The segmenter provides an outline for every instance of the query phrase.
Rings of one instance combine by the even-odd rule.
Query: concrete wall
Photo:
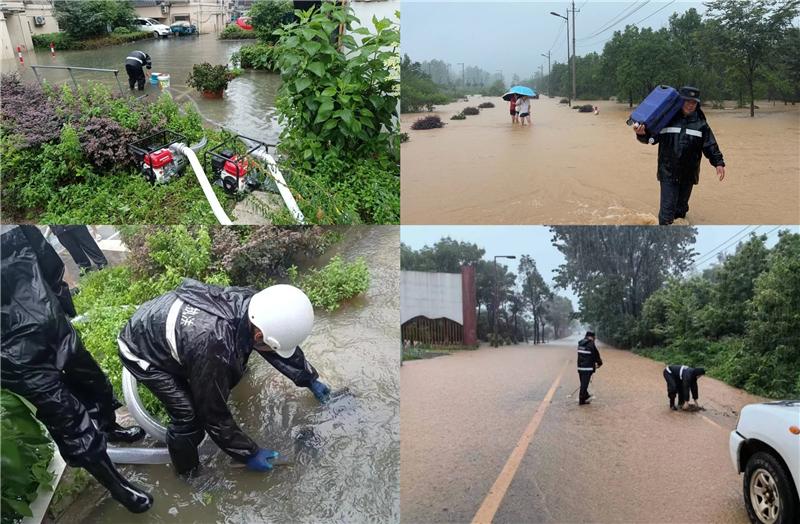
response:
[[[28,5],[25,13],[24,13],[29,29],[32,34],[42,34],[59,32],[60,30],[57,20],[53,15],[53,11],[52,8],[45,5]],[[36,26],[34,23],[34,16],[43,16],[45,20],[45,26]]]
[[[442,318],[447,318],[463,325],[462,280],[462,274],[422,272],[414,271],[401,271],[401,324],[417,316],[424,316],[431,319]]]
[[[161,7],[135,7],[136,16],[143,18],[152,18],[168,26],[178,20],[186,20],[196,25],[201,33],[216,33],[221,32],[227,19],[224,5],[214,0],[192,0],[184,2],[173,2],[168,8],[166,14],[162,12]]]

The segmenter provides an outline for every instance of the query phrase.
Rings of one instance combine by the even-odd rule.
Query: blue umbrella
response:
[[[502,96],[503,100],[509,101],[512,95],[522,95],[530,97],[536,97],[536,92],[532,89],[525,86],[513,86],[507,93]]]

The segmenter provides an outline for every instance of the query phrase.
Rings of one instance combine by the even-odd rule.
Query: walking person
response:
[[[251,289],[236,287],[221,288],[186,278],[178,288],[141,305],[123,329],[118,339],[119,352],[123,365],[163,403],[170,417],[167,432],[167,446],[175,472],[185,475],[199,466],[198,447],[206,434],[226,453],[249,469],[264,472],[272,469],[272,461],[279,453],[260,446],[238,427],[227,404],[230,392],[243,376],[250,356],[254,351],[299,387],[307,387],[322,404],[330,398],[330,388],[319,380],[319,375],[307,360],[299,346],[311,331],[314,317],[313,308],[308,298],[301,290],[289,285],[272,286],[257,293]]]
[[[525,122],[527,118],[528,125],[532,125],[530,115],[530,99],[528,96],[522,95],[517,101],[516,105],[519,116],[519,120],[522,126],[525,126]]]
[[[705,369],[701,367],[697,368],[692,368],[685,365],[667,365],[663,373],[667,386],[667,393],[669,400],[670,409],[675,410],[684,409],[684,405],[689,402],[690,393],[694,401],[695,406],[699,406],[697,402],[699,398],[697,380],[705,374]],[[678,399],[678,406],[675,405],[676,395]]]
[[[146,78],[143,69],[145,66],[148,70],[152,69],[152,64],[151,57],[145,52],[136,50],[132,52],[126,57],[125,68],[128,75],[129,87],[132,91],[136,85],[139,91],[143,91],[146,82]]]
[[[108,265],[108,261],[85,225],[51,225],[50,228],[53,233],[68,252],[82,272],[86,272],[103,269]]]
[[[579,376],[580,384],[579,405],[589,404],[591,395],[588,390],[589,383],[593,374],[603,363],[598,350],[595,344],[595,333],[592,331],[587,331],[584,338],[578,343],[577,352],[577,368]]]
[[[121,406],[107,377],[87,350],[67,317],[76,313],[64,279],[64,264],[36,226],[17,226],[4,226],[0,242],[2,249],[1,273],[2,277],[0,319],[2,387],[26,399],[36,408],[36,417],[44,424],[67,464],[85,469],[107,489],[113,498],[135,514],[146,511],[152,506],[152,496],[130,482],[119,473],[107,454],[107,442],[134,442],[144,438],[144,431],[138,426],[124,427],[117,424],[115,410]]]
[[[518,123],[518,113],[516,105],[517,101],[517,97],[516,94],[512,94],[510,100],[510,113],[512,120],[512,125]]]
[[[669,124],[656,135],[650,135],[644,125],[634,128],[638,142],[647,143],[651,137],[658,146],[658,160],[657,177],[661,186],[659,218],[659,225],[668,225],[673,223],[676,218],[684,219],[689,209],[689,201],[693,186],[699,183],[699,177],[701,156],[705,155],[715,169],[720,182],[725,178],[725,163],[713,133],[701,108],[700,90],[686,85],[679,90],[684,105]]]

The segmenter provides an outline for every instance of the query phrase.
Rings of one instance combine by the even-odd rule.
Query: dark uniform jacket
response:
[[[127,55],[125,64],[137,67],[152,67],[151,57],[146,53],[138,50],[132,52]]]
[[[593,340],[585,338],[578,343],[577,354],[577,368],[579,372],[594,372],[597,365],[602,365],[602,361],[599,353]]]
[[[699,183],[699,178],[701,155],[705,155],[713,166],[725,166],[724,160],[713,133],[705,118],[703,112],[699,108],[688,116],[684,116],[682,111],[678,113],[668,125],[662,129],[658,135],[636,135],[639,141],[645,143],[652,137],[658,145],[658,166],[657,177],[659,181],[672,180]]]
[[[231,287],[221,288],[186,278],[177,289],[143,304],[124,328],[119,338],[125,344],[132,355],[121,354],[143,367],[152,366],[186,380],[189,386],[194,407],[208,434],[220,448],[238,460],[246,460],[258,450],[258,445],[240,429],[231,415],[227,402],[230,391],[242,379],[252,348],[253,333],[247,314],[249,302],[254,293],[252,289]],[[306,360],[299,346],[291,358],[284,358],[273,352],[260,353],[270,364],[300,387],[307,387],[318,378],[318,373]],[[170,311],[177,299],[183,302],[170,317]],[[171,328],[172,341],[168,337],[168,324]]]
[[[683,365],[668,365],[665,369],[674,379],[678,383],[680,399],[684,401],[688,401],[690,392],[695,402],[698,398],[698,390],[697,381],[700,375],[696,369]]]

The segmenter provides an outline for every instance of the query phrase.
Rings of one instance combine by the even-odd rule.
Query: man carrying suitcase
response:
[[[705,155],[716,169],[720,182],[725,178],[725,163],[713,133],[700,106],[700,92],[696,87],[681,87],[679,92],[683,100],[683,107],[669,123],[658,134],[651,136],[643,125],[634,128],[637,140],[646,144],[651,138],[653,142],[659,144],[657,178],[661,185],[659,225],[669,225],[677,218],[685,218],[689,208],[688,202],[693,188],[699,181],[701,155]]]

